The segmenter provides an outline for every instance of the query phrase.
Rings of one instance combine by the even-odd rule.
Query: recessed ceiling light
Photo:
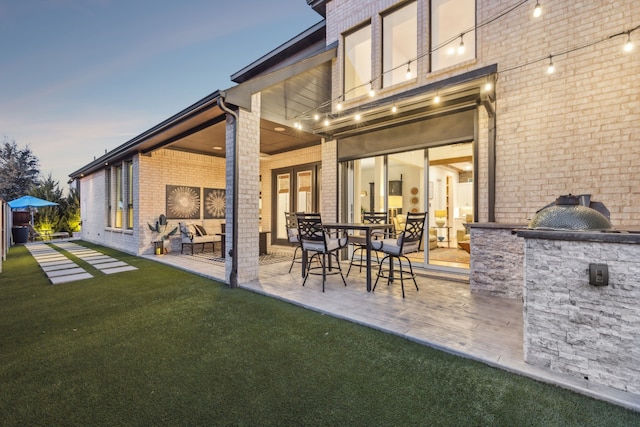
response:
[[[274,130],[278,132],[282,132],[286,130],[284,127],[275,127]]]
[[[220,146],[213,146],[213,149],[216,150],[222,150],[222,147]]]

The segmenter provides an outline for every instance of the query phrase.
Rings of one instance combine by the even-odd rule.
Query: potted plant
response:
[[[161,255],[167,252],[169,241],[169,237],[173,235],[177,232],[178,228],[177,226],[169,231],[169,225],[165,215],[161,214],[156,221],[154,225],[148,224],[151,231],[158,233],[156,240],[154,240],[154,253],[157,255]]]

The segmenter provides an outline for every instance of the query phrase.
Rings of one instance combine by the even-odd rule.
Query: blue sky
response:
[[[20,147],[28,145],[39,159],[42,173],[45,177],[51,173],[63,189],[67,188],[68,174],[118,146],[214,91],[234,86],[229,76],[321,20],[321,16],[312,10],[304,0],[238,0],[0,0],[0,137],[15,140]]]

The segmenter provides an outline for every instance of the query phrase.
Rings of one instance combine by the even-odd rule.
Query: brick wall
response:
[[[611,35],[639,25],[640,3],[634,0],[595,2],[559,1],[545,2],[543,16],[536,19],[532,17],[533,3],[529,3],[477,31],[477,59],[434,73],[428,73],[426,58],[416,64],[417,78],[408,83],[380,91],[378,97],[389,96],[492,64],[497,64],[499,76],[496,86],[496,222],[524,223],[540,208],[551,202],[560,194],[591,194],[610,209],[612,223],[617,227],[640,226],[640,96],[637,83],[637,71],[640,66],[640,48],[629,54],[622,51],[625,36],[609,39]],[[334,0],[327,3],[327,44],[340,40],[343,33],[360,24],[372,20],[374,76],[380,73],[380,13],[400,2],[387,0]],[[479,125],[481,150],[480,155],[480,220],[487,217],[487,186],[486,127],[488,122],[481,117]],[[483,23],[514,4],[508,0],[477,0],[477,23]],[[428,51],[428,0],[418,0],[420,45],[419,54]],[[342,49],[333,65],[332,99],[338,98],[342,92]],[[554,58],[556,73],[546,74],[547,56],[603,39],[599,44]],[[370,99],[358,99],[344,105],[349,109]],[[535,59],[544,61],[514,69]],[[631,36],[637,43],[640,37],[638,31]]]

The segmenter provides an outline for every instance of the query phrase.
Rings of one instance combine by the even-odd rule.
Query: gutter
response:
[[[228,254],[232,259],[232,270],[230,276],[230,287],[234,288],[238,286],[238,260],[236,254],[238,243],[238,189],[237,187],[239,171],[238,162],[239,149],[238,144],[238,124],[239,118],[237,113],[229,108],[225,103],[224,99],[225,93],[220,93],[220,95],[217,99],[218,106],[225,112],[231,115],[234,119],[234,131],[233,135],[234,155],[234,166],[232,180],[232,186],[233,190],[232,195],[233,216],[232,223],[232,246],[228,253]]]

